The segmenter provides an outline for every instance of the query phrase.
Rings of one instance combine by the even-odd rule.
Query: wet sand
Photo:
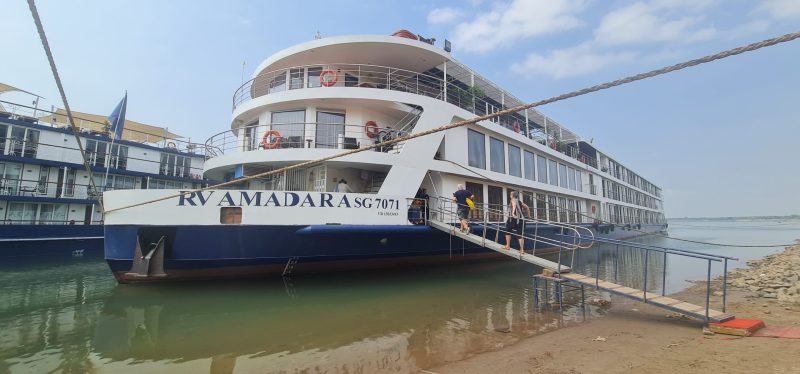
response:
[[[692,373],[800,373],[800,340],[753,337],[743,338],[718,334],[713,336],[703,335],[703,322],[676,317],[674,313],[614,296],[611,300],[610,312],[607,316],[528,338],[499,350],[475,355],[469,358],[422,371],[428,373]],[[762,319],[767,326],[800,326],[800,304],[760,297],[758,293],[744,289],[728,288],[728,312],[740,318]],[[704,281],[673,296],[704,306],[706,290]],[[721,296],[711,296],[712,307],[721,305]],[[712,290],[720,290],[721,281],[714,281]],[[800,262],[794,269],[800,269]]]

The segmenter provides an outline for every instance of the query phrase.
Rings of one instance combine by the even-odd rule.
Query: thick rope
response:
[[[79,135],[79,131],[75,124],[59,74],[41,21],[34,0],[27,0],[28,4],[36,25],[38,33],[44,49],[48,58],[49,63],[68,117],[71,129],[76,140],[82,157],[84,167],[88,174],[91,186],[94,190],[99,192],[95,184],[92,171],[90,166]],[[102,199],[99,194],[95,194],[99,205],[100,205],[101,211],[105,211]]]
[[[170,199],[192,193],[238,184],[246,181],[278,174],[292,169],[313,166],[327,161],[370,150],[394,144],[440,132],[476,123],[485,120],[556,102],[610,88],[706,63],[800,38],[800,32],[796,32],[744,46],[728,50],[715,54],[643,73],[590,87],[542,100],[506,109],[490,114],[474,117],[472,119],[459,121],[428,130],[406,136],[329,156],[296,164],[273,170],[199,189],[184,191],[180,193],[108,210],[105,213],[131,208]]]

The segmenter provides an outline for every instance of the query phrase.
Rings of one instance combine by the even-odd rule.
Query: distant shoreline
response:
[[[800,215],[796,214],[795,215],[773,216],[751,216],[729,217],[693,217],[667,218],[668,221],[756,221],[789,220],[800,220]]]

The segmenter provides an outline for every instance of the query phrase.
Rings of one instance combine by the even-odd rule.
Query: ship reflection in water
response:
[[[536,313],[533,308],[531,277],[537,270],[528,264],[504,260],[468,265],[420,268],[412,270],[350,273],[281,280],[259,280],[244,282],[212,282],[127,286],[116,284],[102,261],[78,260],[72,263],[3,266],[0,270],[0,372],[116,372],[209,372],[214,373],[251,372],[404,373],[427,368],[512,344],[519,339],[604,314],[605,310],[587,305],[585,310],[580,307],[580,292],[567,293],[564,314],[555,309]],[[628,263],[642,260],[632,252],[620,251],[620,259]],[[594,257],[590,250],[576,260],[580,264]],[[614,256],[603,254],[604,267],[609,268]],[[660,275],[654,270],[653,286],[660,287]],[[661,264],[650,258],[649,267],[660,270]]]

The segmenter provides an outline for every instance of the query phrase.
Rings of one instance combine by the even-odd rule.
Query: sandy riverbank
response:
[[[529,338],[497,351],[478,354],[468,359],[425,370],[430,373],[713,373],[800,373],[800,340],[749,337],[743,338],[721,335],[706,336],[702,332],[703,322],[677,318],[661,309],[619,298],[613,298],[611,311],[608,316]],[[763,319],[768,326],[800,325],[800,304],[792,297],[777,298],[778,291],[772,292],[769,285],[780,285],[780,294],[787,295],[792,286],[784,287],[796,272],[800,274],[800,244],[783,252],[749,264],[749,269],[739,270],[729,283],[740,287],[729,288],[727,311],[741,318]],[[705,282],[675,295],[679,298],[701,305],[705,299]],[[712,296],[712,305],[719,305],[721,297]],[[717,290],[721,285],[721,281],[713,282]]]

